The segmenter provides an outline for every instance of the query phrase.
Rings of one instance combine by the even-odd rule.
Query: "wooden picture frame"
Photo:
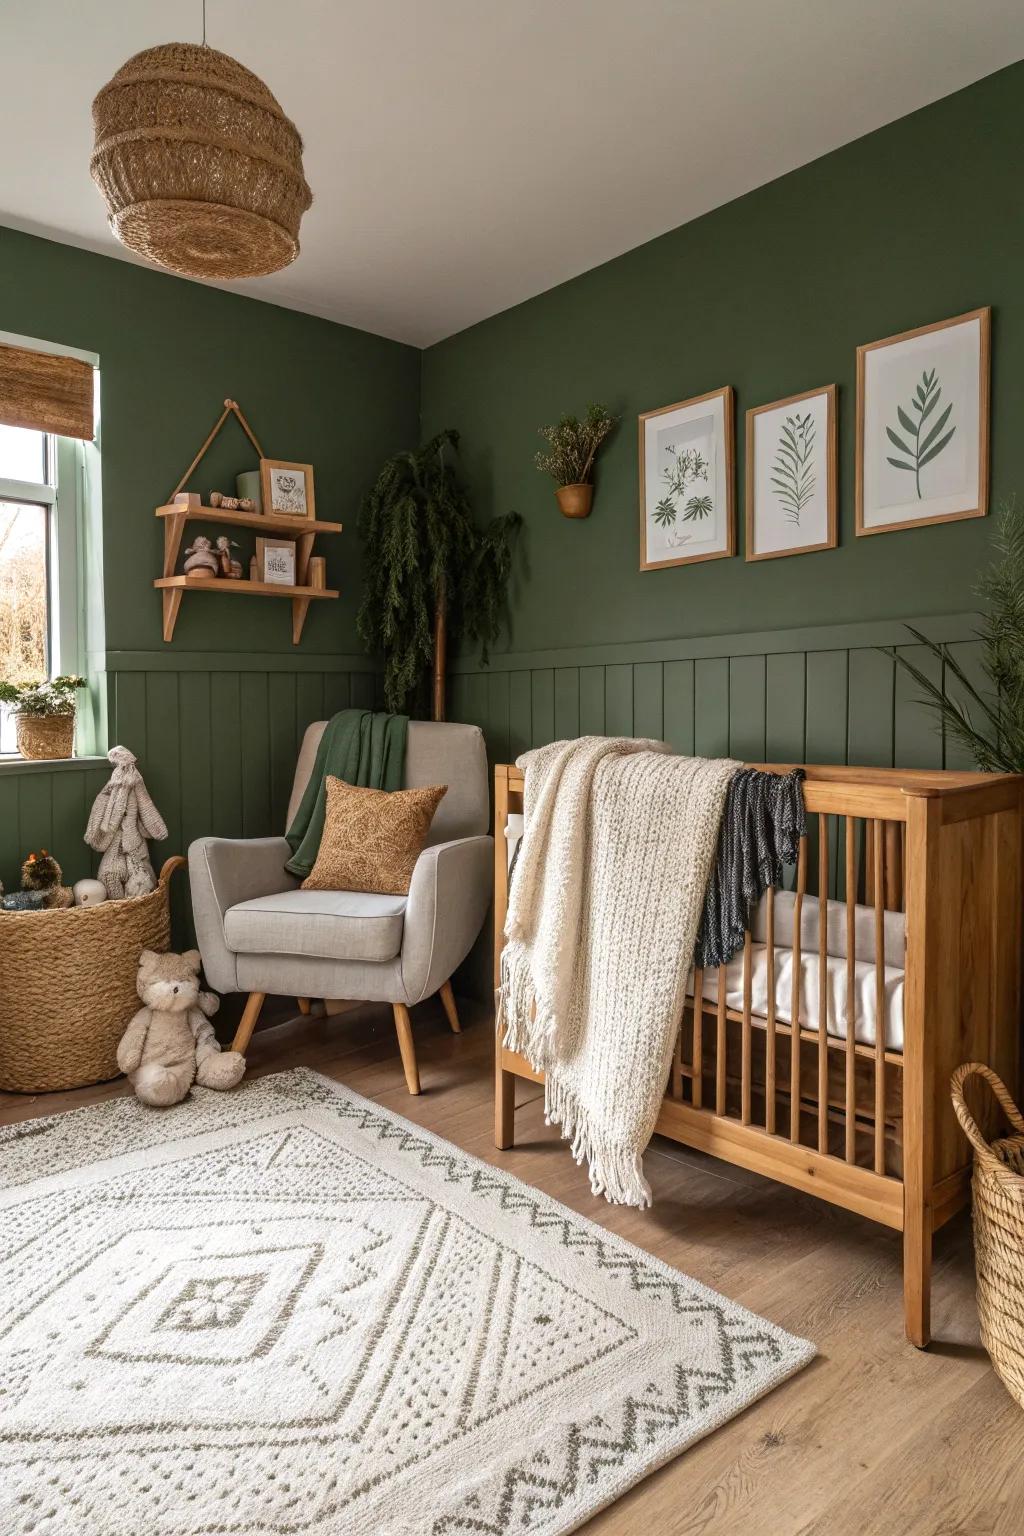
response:
[[[857,348],[856,457],[856,535],[861,536],[986,516],[988,511],[989,481],[991,308],[982,307],[948,319],[906,331]],[[937,468],[932,469],[928,496],[921,487],[921,470],[935,463],[959,432],[955,453],[941,460],[942,480],[936,485]],[[884,371],[895,372],[894,364],[903,371],[902,391]],[[929,418],[928,436],[920,437],[925,418]],[[916,500],[908,495],[913,474]]]
[[[261,583],[268,585],[293,586],[297,584],[297,573],[296,569],[297,551],[296,541],[282,538],[265,538],[261,536],[256,538],[256,562],[257,580]],[[277,552],[268,570],[267,557],[268,552]]]
[[[733,387],[727,386],[638,416],[640,571],[645,571],[730,557],[736,553],[735,504],[735,407]],[[690,476],[690,489],[704,488],[702,495],[686,497],[686,469],[681,460],[689,454],[694,455],[705,472]],[[705,514],[716,519],[706,538],[694,540],[691,532],[681,525],[688,520],[696,530]],[[678,428],[687,446],[681,452],[666,440],[669,428]],[[708,513],[688,514],[687,510],[695,501],[712,503]],[[652,498],[664,480],[668,490],[657,503]],[[675,453],[675,466],[659,463],[667,452]],[[695,545],[693,553],[674,554],[691,542]],[[676,473],[676,486],[671,485],[670,474]]]
[[[745,561],[752,562],[836,548],[838,540],[837,493],[837,384],[810,389],[746,411]],[[759,429],[774,429],[777,424],[770,419],[776,412],[782,419],[778,424],[779,436],[764,446],[773,459],[759,471],[758,448]],[[777,538],[787,524],[801,531],[800,519],[806,514],[811,531],[807,542],[779,543]],[[759,530],[759,492],[761,502],[768,504],[769,495],[775,502],[776,526],[765,516],[765,526]],[[803,412],[790,409],[805,404]]]
[[[312,465],[261,458],[259,466],[262,514],[276,517],[293,516],[298,519],[315,520],[314,474]],[[301,492],[296,484],[286,483],[301,480],[302,484]]]

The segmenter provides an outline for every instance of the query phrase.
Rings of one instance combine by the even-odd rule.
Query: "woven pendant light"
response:
[[[113,234],[127,248],[169,270],[188,277],[223,279],[262,276],[290,264],[299,252],[299,221],[313,199],[303,173],[301,137],[263,81],[233,58],[205,45],[172,43],[141,51],[126,62],[92,102],[96,141],[89,169],[104,197]]]

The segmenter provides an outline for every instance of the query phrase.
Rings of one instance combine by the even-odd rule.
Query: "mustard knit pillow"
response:
[[[390,792],[352,785],[330,774],[326,778],[326,808],[323,834],[314,867],[302,884],[302,889],[345,890],[384,894],[408,894],[413,869],[426,840],[436,808],[448,788],[444,785]]]

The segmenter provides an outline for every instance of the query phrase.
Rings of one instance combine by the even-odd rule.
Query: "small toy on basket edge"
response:
[[[4,895],[2,882],[0,882],[0,911],[15,912],[32,912],[42,910],[45,893],[41,891],[29,891],[21,890]]]
[[[54,856],[43,849],[39,853],[31,852],[22,865],[21,872],[21,885],[23,891],[31,893],[42,892],[42,907],[46,909],[65,909],[74,906],[73,890],[63,884],[63,873],[60,865]]]
[[[92,907],[107,900],[107,893],[103,884],[98,880],[90,878],[83,878],[76,882],[73,888],[74,902],[76,907]]]
[[[133,1016],[117,1049],[117,1065],[128,1076],[140,1101],[155,1107],[166,1107],[184,1100],[194,1082],[201,1087],[228,1091],[239,1083],[245,1071],[245,1058],[235,1051],[221,1051],[209,1019],[220,1005],[217,996],[201,991],[199,979],[201,960],[198,951],[160,954],[144,948],[139,959],[137,989],[144,1006]]]
[[[152,801],[132,753],[118,744],[106,754],[114,769],[109,781],[98,794],[91,810],[84,838],[89,847],[102,853],[98,876],[111,900],[144,895],[156,888],[157,881],[149,856],[147,839],[164,840],[168,835],[167,827]]]

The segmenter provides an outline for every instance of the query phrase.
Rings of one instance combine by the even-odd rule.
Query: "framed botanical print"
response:
[[[836,547],[837,535],[836,385],[832,384],[749,410],[746,415],[746,561],[754,561]]]
[[[857,348],[856,533],[862,535],[986,515],[988,509],[990,309],[986,307]]]
[[[639,415],[639,454],[641,571],[732,556],[735,552],[735,506],[734,395],[730,385],[702,396]]]
[[[266,515],[315,519],[313,466],[306,464],[260,459],[261,511]]]

